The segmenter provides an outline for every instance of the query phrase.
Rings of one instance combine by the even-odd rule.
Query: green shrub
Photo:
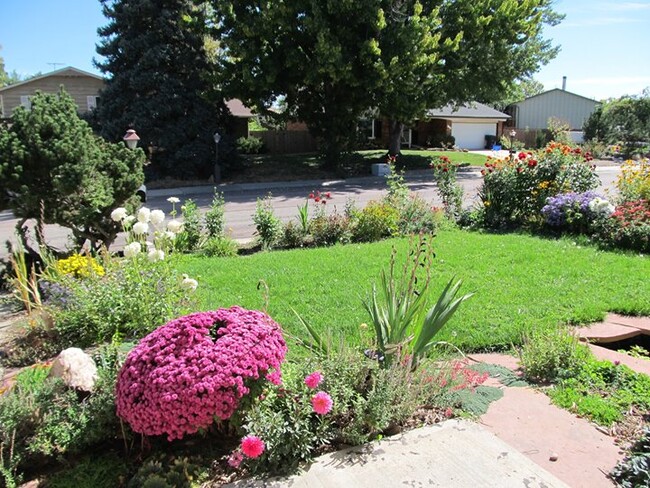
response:
[[[270,193],[265,199],[257,199],[256,210],[253,216],[253,220],[256,227],[256,232],[262,245],[262,249],[267,250],[271,249],[276,246],[282,235],[283,226],[279,218],[275,216],[271,201]]]
[[[128,476],[128,470],[124,459],[120,458],[116,453],[110,451],[108,452],[94,453],[86,456],[77,461],[72,465],[48,478],[47,485],[50,488],[65,488],[82,487],[105,488],[114,488],[117,486],[123,486],[123,482]]]
[[[619,205],[611,216],[598,219],[593,223],[596,240],[605,246],[635,250],[644,253],[650,253],[650,200],[640,200],[636,201],[629,201]]]
[[[194,252],[200,247],[201,235],[201,220],[200,213],[196,204],[192,199],[187,199],[181,207],[181,212],[183,220],[182,230],[177,234],[174,243],[175,249],[179,252]]]
[[[87,278],[82,281],[69,277],[63,277],[48,286],[50,290],[54,288],[61,290],[57,294],[51,293],[45,302],[49,312],[52,316],[60,347],[74,346],[83,347],[108,340],[115,336],[142,337],[172,318],[183,314],[189,306],[188,293],[183,287],[179,276],[168,261],[151,263],[146,260],[124,259],[113,262],[103,277]]]
[[[531,381],[542,382],[552,382],[575,375],[584,365],[590,354],[588,348],[579,342],[578,338],[561,327],[548,330],[534,329],[524,337],[524,342],[519,354],[525,377]]]
[[[356,213],[352,227],[352,240],[356,242],[371,242],[396,235],[398,231],[399,213],[397,209],[385,202],[370,201],[364,209]]]
[[[450,135],[444,134],[435,134],[428,138],[426,142],[429,147],[440,148],[450,148],[454,147],[455,143],[455,137]]]
[[[406,236],[421,233],[433,235],[439,229],[441,224],[444,219],[444,212],[439,209],[433,207],[416,193],[411,193],[404,206],[400,207],[400,215],[398,225],[399,234]]]
[[[284,234],[282,240],[282,245],[287,248],[297,248],[302,247],[305,245],[307,238],[307,234],[303,229],[302,225],[296,223],[292,221],[290,221],[285,224],[284,229]]]
[[[119,422],[115,414],[114,393],[116,377],[119,366],[118,356],[116,350],[104,349],[95,358],[98,365],[98,379],[91,394],[83,395],[65,386],[60,379],[47,378],[48,367],[37,365],[19,374],[15,386],[0,398],[0,444],[5,455],[12,446],[14,455],[8,466],[5,456],[5,468],[19,479],[19,472],[27,466],[35,467],[69,453],[78,453],[95,444],[116,439],[121,433]]]
[[[484,225],[495,228],[516,226],[541,223],[541,211],[549,197],[568,192],[582,193],[595,188],[598,184],[598,177],[581,150],[557,143],[550,143],[545,150],[534,152],[520,152],[514,159],[498,160],[491,159],[486,163],[486,167],[482,172],[484,180],[479,192],[484,210]]]
[[[223,193],[215,192],[212,202],[210,207],[204,216],[204,223],[208,238],[223,237],[225,226],[225,203]]]
[[[170,461],[163,456],[159,456],[155,458],[147,460],[139,469],[127,485],[128,488],[188,488],[197,486],[197,484],[207,480],[208,474],[208,470],[199,459],[184,457],[176,458]]]
[[[263,152],[264,146],[263,141],[259,138],[252,136],[247,137],[241,137],[237,139],[236,143],[238,151],[242,154],[258,154]]]
[[[650,427],[646,426],[638,439],[631,445],[625,458],[617,464],[611,473],[611,476],[617,484],[624,488],[629,488],[646,487],[650,486]]]
[[[206,240],[201,249],[201,254],[208,257],[232,257],[237,255],[239,247],[237,242],[225,236],[214,236],[216,237],[211,237]]]
[[[310,225],[311,234],[315,245],[320,246],[326,246],[340,243],[344,244],[350,242],[350,223],[348,217],[334,213],[328,216],[319,216],[311,220]]]
[[[445,214],[450,221],[457,222],[462,214],[462,205],[464,192],[462,186],[456,181],[456,173],[458,166],[451,163],[449,159],[445,156],[441,156],[433,159],[431,166],[433,170],[433,176],[437,186],[437,191],[442,201]]]

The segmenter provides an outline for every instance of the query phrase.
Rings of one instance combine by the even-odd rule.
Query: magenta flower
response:
[[[328,393],[320,391],[313,396],[311,401],[314,412],[320,415],[325,415],[331,411],[333,405],[333,401]]]
[[[317,371],[310,374],[305,378],[304,382],[307,387],[313,389],[317,388],[321,382],[322,382],[323,378],[322,374]]]
[[[280,382],[280,368],[287,350],[280,326],[264,313],[233,307],[216,311],[191,314],[171,321],[145,337],[129,354],[119,373],[116,388],[117,414],[129,424],[134,431],[146,435],[167,435],[169,440],[180,439],[210,425],[217,418],[225,421],[237,410],[241,398],[248,394],[251,382],[266,381]]]
[[[228,459],[228,464],[233,468],[237,469],[240,465],[243,460],[243,455],[241,451],[237,450],[232,452]]]
[[[263,441],[258,437],[253,435],[248,435],[242,439],[241,444],[241,450],[246,457],[253,458],[257,458],[263,453],[265,449],[265,445]]]

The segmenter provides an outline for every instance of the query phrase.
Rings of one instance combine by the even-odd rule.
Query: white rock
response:
[[[67,386],[85,391],[91,392],[98,377],[96,364],[92,358],[82,350],[78,348],[68,348],[60,353],[53,363],[50,371],[49,376],[61,378]]]

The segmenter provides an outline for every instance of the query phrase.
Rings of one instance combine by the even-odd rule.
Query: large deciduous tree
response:
[[[384,80],[385,73],[381,65],[377,39],[385,24],[379,0],[285,0],[262,2],[252,1],[212,2],[218,14],[218,34],[225,53],[219,73],[223,74],[229,92],[260,108],[269,108],[279,96],[283,96],[287,109],[294,118],[306,122],[314,135],[322,141],[328,163],[335,167],[340,153],[355,136],[359,114],[370,106],[372,94]]]
[[[224,62],[227,86],[233,93],[266,106],[278,95],[287,95],[288,108],[295,117],[307,122],[313,132],[323,138],[329,151],[328,160],[336,159],[339,141],[352,131],[351,127],[365,109],[374,108],[390,120],[390,153],[397,153],[404,125],[424,116],[427,109],[475,101],[489,102],[499,100],[515,80],[528,77],[558,53],[542,36],[543,24],[556,24],[561,18],[551,8],[552,0],[369,0],[353,2],[346,0],[282,0],[270,2],[243,1],[212,2],[219,15],[219,32],[225,55]]]
[[[98,121],[101,134],[110,140],[119,140],[128,128],[134,128],[140,136],[144,145],[152,148],[152,167],[161,175],[168,175],[181,178],[208,177],[214,168],[214,145],[213,134],[225,126],[227,109],[207,78],[212,69],[205,49],[206,21],[204,8],[195,6],[193,0],[101,0],[103,12],[110,22],[98,30],[102,39],[96,50],[104,59],[94,63],[108,77],[98,110]]]
[[[143,167],[145,156],[141,150],[128,150],[123,143],[109,143],[94,135],[88,124],[79,118],[74,100],[62,90],[57,94],[38,93],[31,98],[31,110],[20,107],[13,112],[11,125],[0,126],[0,210],[11,209],[20,220],[18,226],[19,233],[27,219],[35,219],[39,224],[57,224],[71,229],[79,247],[89,238],[94,247],[100,244],[110,246],[120,229],[110,217],[111,210],[119,206],[135,206],[137,202],[136,191],[144,180]]]

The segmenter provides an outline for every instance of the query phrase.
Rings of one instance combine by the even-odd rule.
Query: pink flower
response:
[[[319,372],[313,372],[306,377],[304,381],[305,385],[309,388],[314,389],[318,387],[321,382],[322,382],[323,378],[322,374]]]
[[[452,417],[454,413],[451,407],[447,407],[447,408],[444,413],[445,417],[450,418]]]
[[[250,435],[243,438],[241,442],[241,449],[244,455],[250,458],[257,458],[263,453],[265,449],[265,445],[263,441],[257,436]]]
[[[320,415],[325,415],[330,412],[332,408],[333,402],[329,394],[322,391],[320,391],[313,396],[311,401],[314,412]]]
[[[236,469],[239,468],[240,465],[243,460],[243,456],[241,452],[242,451],[237,450],[232,452],[227,461],[230,466]]]

